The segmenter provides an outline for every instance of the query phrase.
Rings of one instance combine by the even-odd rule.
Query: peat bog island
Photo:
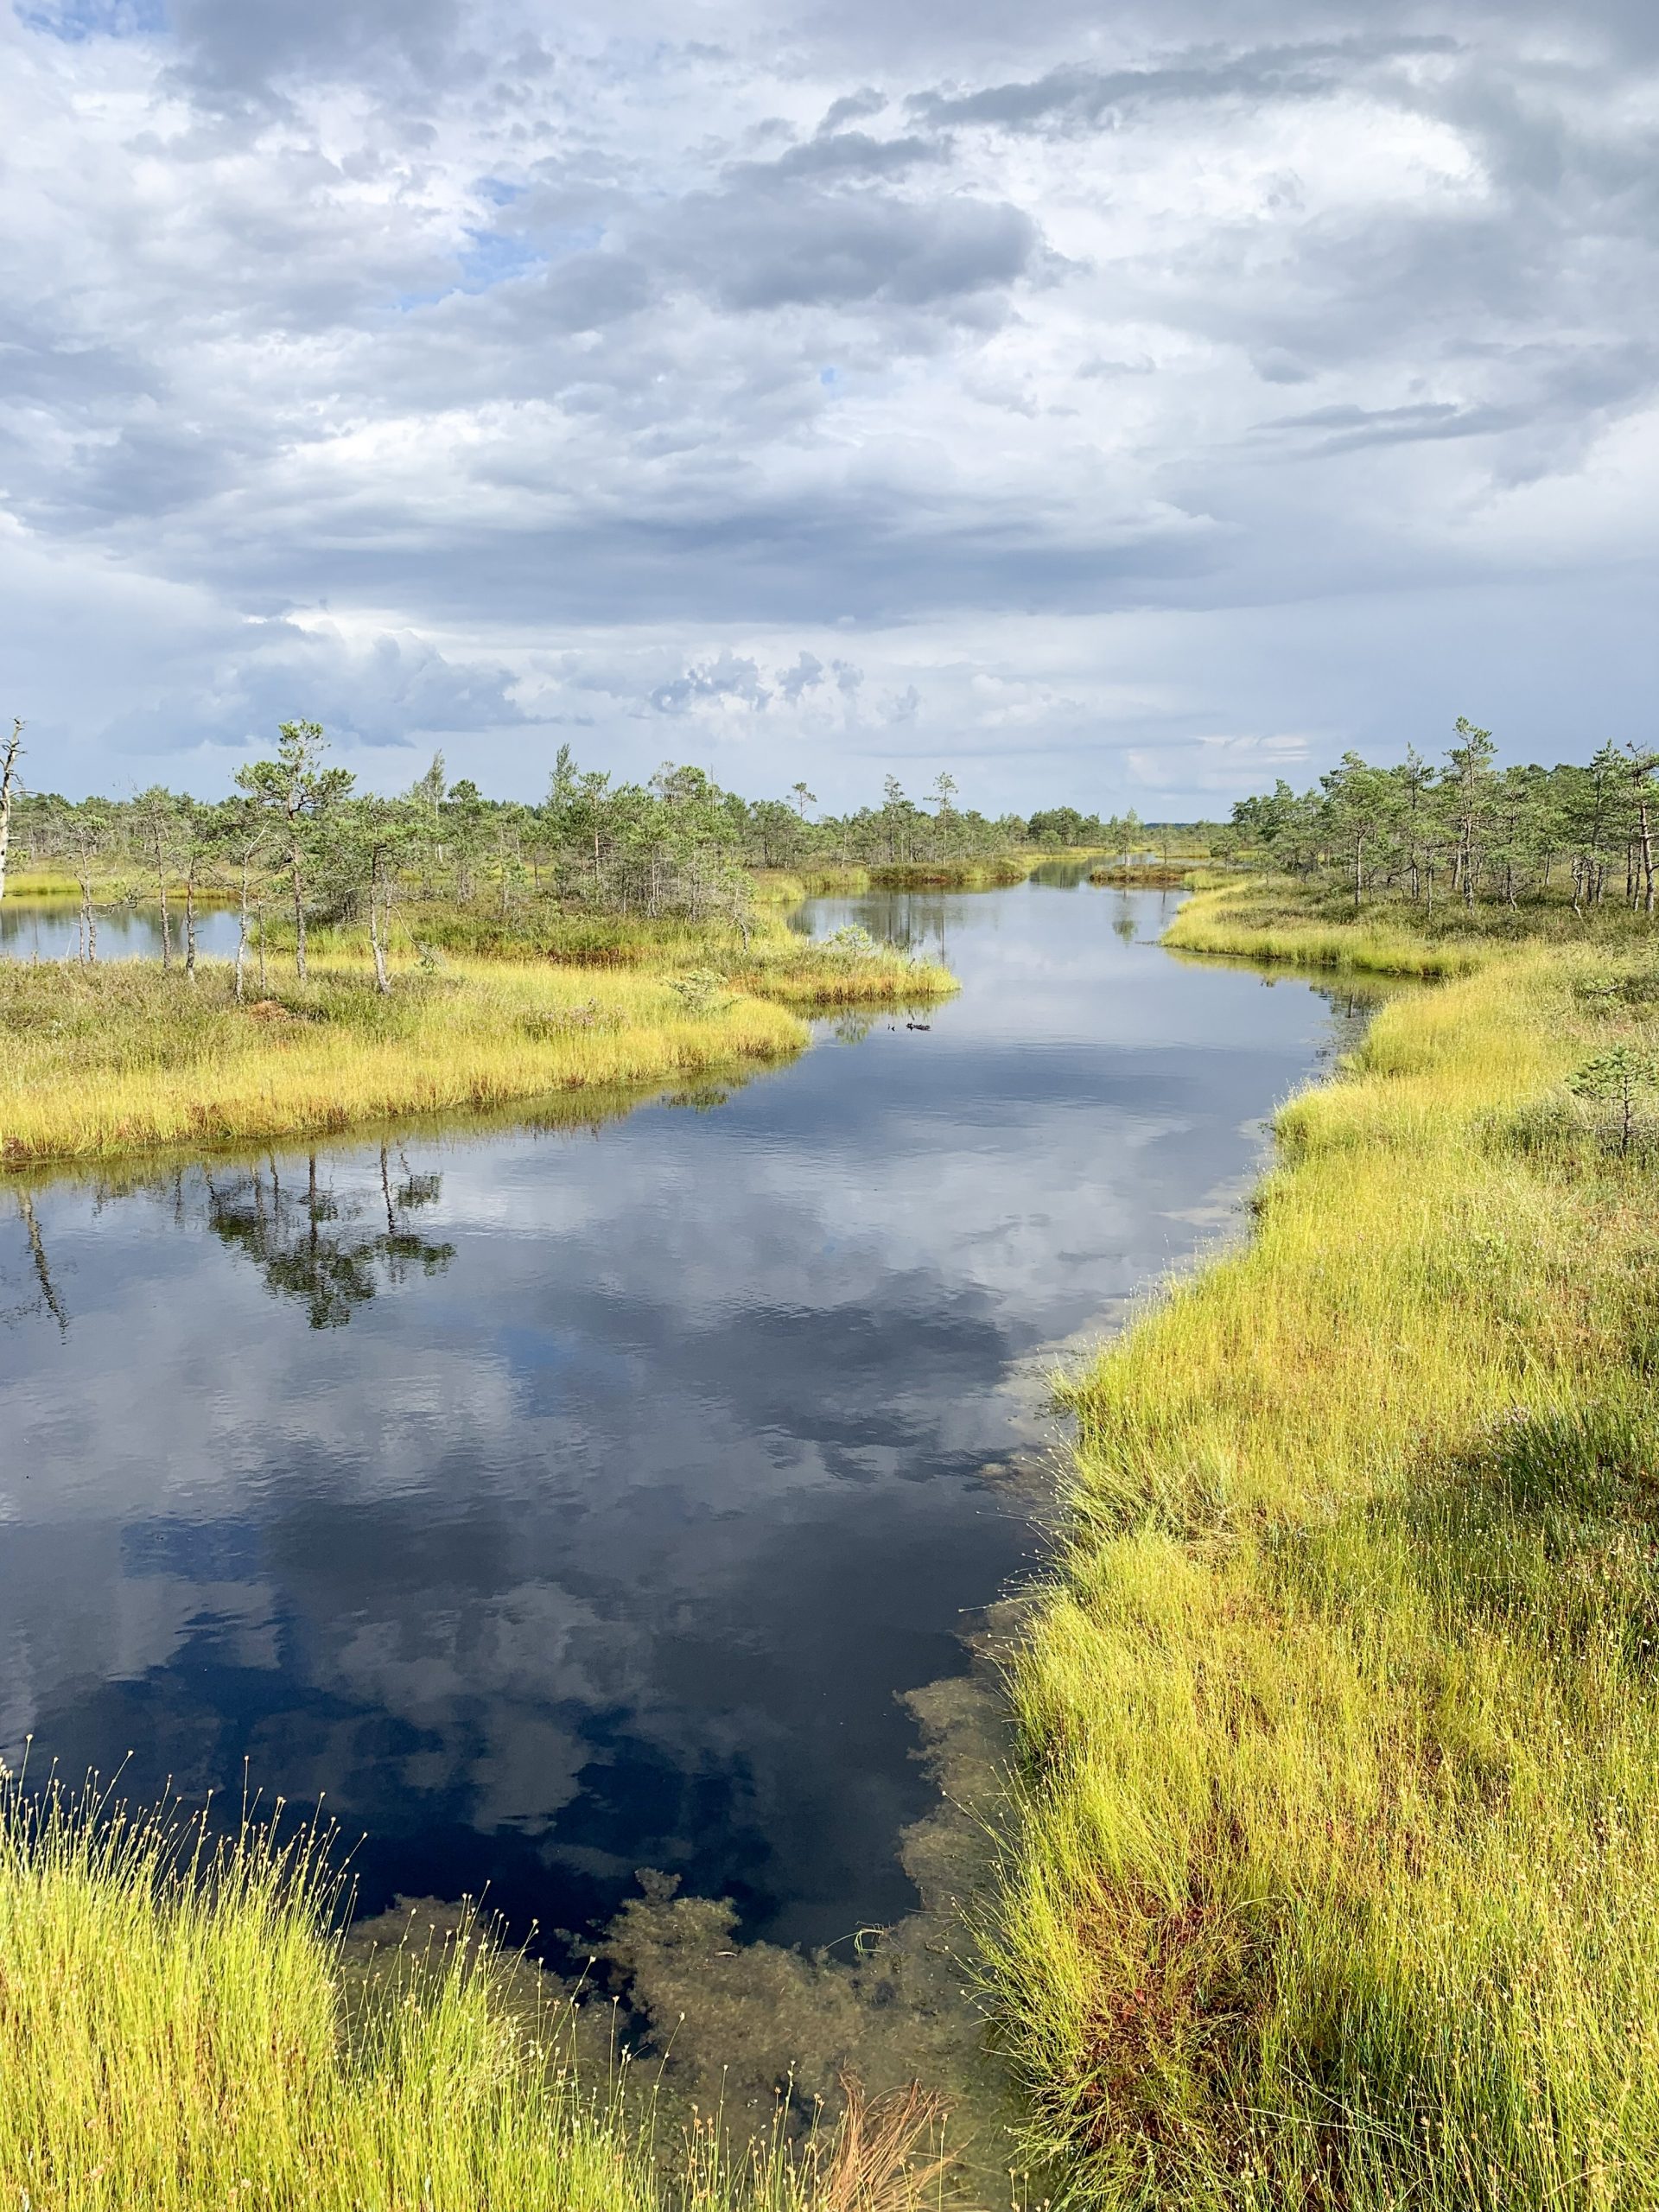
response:
[[[613,3],[22,0],[0,14],[7,296],[0,404],[0,2212],[1650,2212],[1659,2202],[1659,747],[1654,728],[1656,45],[1640,10],[1605,0],[1441,17],[1342,1],[1005,11]]]

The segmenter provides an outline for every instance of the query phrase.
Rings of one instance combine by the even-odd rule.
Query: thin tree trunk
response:
[[[245,967],[249,931],[249,895],[248,867],[245,861],[241,870],[238,938],[234,963],[234,996],[238,1004],[243,1001],[245,992]]]
[[[302,982],[308,980],[304,908],[300,861],[297,849],[292,849],[290,855],[292,888],[296,933],[296,959],[297,977]]]
[[[369,899],[369,925],[378,994],[384,995],[391,993],[382,927],[383,918],[381,902],[381,854],[377,850],[372,857]]]
[[[185,969],[188,980],[193,984],[196,982],[197,948],[196,942],[194,893],[195,865],[193,860],[188,869],[186,879],[186,948]]]
[[[13,802],[17,788],[16,763],[22,749],[21,741],[23,725],[21,720],[14,719],[11,734],[0,757],[0,899],[4,899]]]

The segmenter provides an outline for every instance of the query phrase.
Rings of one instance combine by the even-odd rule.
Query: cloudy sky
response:
[[[1647,0],[1509,0],[1491,13],[1361,0],[1130,0],[1109,11],[1073,0],[10,0],[0,20],[0,573],[4,711],[29,718],[32,782],[76,792],[161,779],[211,794],[285,715],[320,718],[367,782],[406,785],[435,746],[492,789],[537,796],[557,745],[624,774],[689,758],[757,796],[804,779],[836,806],[951,768],[969,803],[1216,812],[1280,772],[1303,781],[1344,748],[1437,750],[1459,711],[1492,724],[1510,751],[1555,760],[1653,723],[1659,486],[1659,15]]]

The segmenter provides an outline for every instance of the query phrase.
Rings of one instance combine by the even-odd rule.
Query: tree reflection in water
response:
[[[209,1224],[223,1243],[253,1262],[273,1295],[293,1298],[306,1306],[309,1324],[315,1330],[344,1326],[355,1307],[372,1299],[380,1287],[406,1281],[416,1267],[429,1277],[444,1269],[455,1253],[454,1245],[425,1238],[410,1218],[438,1200],[442,1182],[439,1174],[416,1173],[400,1150],[394,1180],[391,1152],[383,1145],[378,1154],[380,1201],[338,1198],[332,1184],[320,1183],[316,1154],[308,1156],[304,1179],[284,1179],[274,1158],[226,1179],[206,1173]]]
[[[36,1313],[47,1313],[56,1325],[60,1336],[67,1337],[70,1318],[54,1280],[44,1237],[29,1191],[20,1186],[16,1192],[18,1216],[24,1231],[35,1289],[34,1297],[17,1306],[0,1310],[0,1322],[17,1321]]]

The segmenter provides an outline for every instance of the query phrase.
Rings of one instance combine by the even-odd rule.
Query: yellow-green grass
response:
[[[547,961],[582,969],[620,969],[660,974],[698,970],[790,1003],[899,1003],[946,996],[957,987],[947,969],[882,943],[808,938],[769,912],[741,925],[731,920],[565,912],[551,905],[502,918],[474,906],[444,902],[407,907],[398,913],[391,936],[397,952],[405,959],[431,949],[506,962]],[[313,931],[313,943],[365,956],[367,944],[362,928]],[[279,925],[269,941],[291,956],[292,934]]]
[[[858,895],[870,889],[870,871],[863,864],[806,863],[786,868],[762,868],[753,871],[754,897],[762,904],[796,904],[809,897],[819,895]]]
[[[81,888],[73,876],[64,867],[11,867],[5,879],[5,898],[31,900],[79,899]],[[108,895],[101,888],[99,896]]]
[[[576,969],[627,969],[644,975],[702,975],[734,988],[796,1006],[919,1003],[949,995],[958,987],[945,966],[874,939],[810,938],[769,914],[741,929],[728,921],[613,915],[560,916],[504,926],[493,918],[454,906],[399,917],[393,938],[403,960],[432,948],[461,951],[505,964],[546,961]],[[365,932],[354,929],[316,934],[313,941],[361,958],[367,954]]]
[[[185,1141],[220,1141],[333,1131],[410,1114],[489,1105],[574,1089],[613,1088],[790,1056],[807,1040],[804,1025],[787,1009],[745,995],[686,999],[668,980],[499,963],[455,963],[378,997],[362,967],[334,960],[314,963],[311,984],[279,983],[276,998],[236,1005],[224,967],[207,968],[195,986],[148,963],[0,968],[0,1160],[11,1166],[35,1160],[105,1157]]]
[[[79,906],[82,894],[79,880],[62,864],[10,868],[5,878],[5,901],[69,903]],[[154,905],[159,894],[155,877],[135,870],[118,875],[102,874],[92,887],[94,903],[99,906],[131,901],[142,905]],[[224,883],[198,882],[194,893],[197,907],[220,907],[235,902],[236,891]],[[179,926],[182,929],[182,907],[188,893],[182,880],[168,883],[168,899],[180,906]]]
[[[1486,955],[1481,944],[1467,940],[1430,941],[1401,922],[1365,920],[1351,922],[1301,911],[1281,895],[1264,911],[1251,885],[1225,885],[1199,891],[1176,915],[1161,941],[1175,950],[1282,962],[1300,966],[1434,978],[1469,974]]]
[[[907,2212],[938,2177],[925,2146],[933,2114],[920,2100],[897,2101],[885,2115],[860,2107],[793,2153],[779,2133],[756,2152],[737,2157],[706,2126],[670,2142],[652,2136],[649,2101],[626,2094],[626,2066],[582,2076],[573,2063],[580,2023],[464,1920],[454,1941],[395,1953],[365,1974],[348,1960],[333,1924],[338,1896],[315,1835],[283,1846],[271,1830],[249,1827],[215,1848],[199,1827],[52,1793],[33,1800],[10,1778],[0,1786],[0,2202],[35,2212]]]
[[[272,996],[261,1000],[250,969],[245,1002],[235,1001],[226,964],[205,963],[194,983],[152,963],[0,964],[0,1165],[105,1157],[184,1142],[219,1143],[330,1132],[413,1115],[687,1078],[792,1056],[810,1037],[794,1007],[922,1002],[956,988],[947,971],[883,947],[852,951],[779,932],[714,969],[598,969],[525,960],[457,958],[397,976],[390,995],[377,994],[365,961],[338,946],[314,955],[307,986],[269,968]]]
[[[765,905],[796,903],[813,895],[858,895],[874,889],[986,889],[1017,886],[1043,861],[1065,855],[1034,851],[1028,854],[904,862],[874,861],[856,866],[828,865],[756,871],[753,880],[756,899]]]
[[[868,871],[872,887],[887,890],[925,889],[973,890],[1011,887],[1025,881],[1038,864],[1059,855],[1034,851],[985,857],[871,864]]]
[[[1659,1041],[1651,960],[1541,947],[1490,956],[1478,972],[1386,1005],[1349,1068],[1280,1114],[1281,1164],[1261,1191],[1253,1239],[1180,1285],[1064,1391],[1078,1424],[1068,1535],[1010,1675],[1023,1755],[1014,1840],[990,1945],[1010,2051],[1032,2100],[1038,2144],[1066,2162],[1078,2200],[1103,2206],[1637,2210],[1659,2202],[1659,1414],[1654,1151],[1619,1154],[1564,1089],[1567,1074],[1611,1040]]]
[[[1167,863],[1154,861],[1104,865],[1091,871],[1090,881],[1096,886],[1123,889],[1161,889],[1181,888],[1197,892],[1241,887],[1238,874],[1224,867],[1190,861],[1173,861]]]

